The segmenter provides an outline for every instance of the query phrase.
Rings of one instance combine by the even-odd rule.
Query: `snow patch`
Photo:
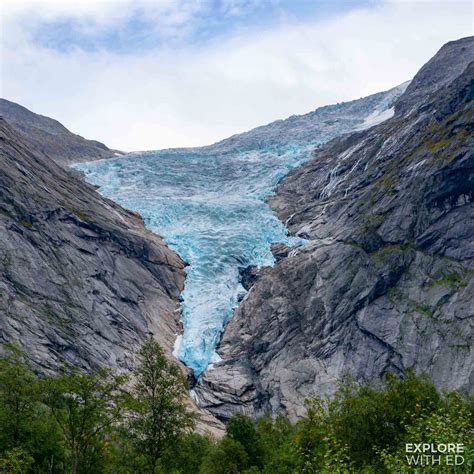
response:
[[[394,107],[390,108],[382,111],[376,110],[366,117],[364,121],[356,130],[364,130],[371,127],[379,124],[387,120],[393,116],[395,112]]]
[[[182,339],[182,335],[180,334],[178,335],[177,335],[174,345],[172,353],[174,357],[178,359],[179,357],[180,350]]]

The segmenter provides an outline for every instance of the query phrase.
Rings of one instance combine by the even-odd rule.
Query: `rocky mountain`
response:
[[[153,335],[170,357],[176,335],[180,330],[179,301],[184,285],[184,263],[157,235],[145,229],[141,217],[100,196],[95,188],[81,181],[73,174],[57,164],[36,147],[38,136],[30,141],[26,132],[19,132],[0,117],[0,343],[16,341],[39,372],[52,373],[65,362],[87,371],[102,365],[124,373],[134,368],[137,350],[148,335]],[[221,424],[207,413],[199,411],[198,430],[219,436],[223,433]],[[192,410],[198,409],[189,400]]]
[[[393,104],[406,88],[406,83],[389,90],[356,100],[319,108],[310,113],[271,123],[210,146],[195,148],[183,148],[132,153],[117,159],[78,164],[73,167],[83,172],[88,182],[97,186],[101,194],[140,214],[149,229],[156,232],[188,263],[185,289],[182,294],[181,316],[183,331],[176,343],[174,354],[198,377],[215,356],[215,349],[226,323],[232,316],[234,309],[245,293],[246,284],[240,278],[241,271],[249,266],[269,266],[275,262],[269,245],[276,242],[288,245],[298,245],[302,239],[287,236],[287,230],[264,201],[265,197],[271,194],[277,182],[292,169],[309,159],[315,146],[348,132],[365,128],[370,124],[387,118],[394,114]]]
[[[179,326],[178,301],[184,282],[184,264],[176,254],[167,248],[160,238],[145,229],[140,217],[101,197],[93,187],[82,182],[37,150],[35,145],[14,129],[4,120],[0,118],[0,315],[0,338],[2,342],[17,341],[27,352],[33,362],[44,370],[50,371],[66,361],[86,370],[102,365],[125,371],[132,367],[136,348],[152,332],[169,352]]]
[[[241,152],[249,150],[259,150],[267,153],[273,150],[279,150],[288,146],[299,147],[310,145],[316,146],[344,133],[357,129],[365,129],[392,116],[394,112],[392,105],[406,89],[410,80],[389,90],[351,101],[320,107],[306,114],[292,116],[282,120],[278,120],[243,133],[237,134],[207,147],[202,147],[197,150],[218,153]]]
[[[114,157],[123,153],[115,150],[111,150],[101,143],[94,140],[88,140],[71,132],[56,120],[34,113],[22,106],[4,99],[0,99],[0,117],[6,119],[12,128],[26,137],[31,144],[37,149],[43,152],[58,163],[62,165],[68,165],[74,163]]]
[[[252,273],[251,288],[226,328],[217,351],[222,360],[213,364],[204,372],[193,391],[199,404],[223,419],[238,411],[253,415],[282,410],[294,420],[304,412],[304,398],[332,393],[341,377],[349,374],[361,381],[379,381],[388,370],[400,375],[408,368],[428,373],[438,386],[474,391],[474,347],[473,342],[474,292],[474,160],[473,117],[474,41],[472,37],[448,43],[419,72],[395,104],[393,117],[378,125],[338,138],[315,150],[313,158],[287,175],[277,187],[276,194],[268,199],[269,204],[294,235],[306,238],[308,244],[290,251],[279,251],[278,262],[274,267]]]

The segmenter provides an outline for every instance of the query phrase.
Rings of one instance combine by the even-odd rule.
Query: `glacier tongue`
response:
[[[181,317],[184,331],[176,342],[174,354],[199,375],[209,363],[219,361],[215,350],[221,333],[244,291],[239,280],[239,270],[250,265],[263,266],[274,264],[274,258],[270,250],[270,243],[280,242],[290,246],[301,245],[303,240],[288,235],[284,226],[274,215],[264,201],[278,181],[292,168],[310,158],[312,149],[318,144],[362,126],[365,120],[373,114],[387,114],[393,103],[404,90],[395,88],[390,91],[354,101],[321,108],[308,114],[272,123],[207,147],[135,153],[111,160],[79,164],[74,167],[85,172],[88,181],[99,186],[101,194],[142,215],[147,227],[162,236],[170,247],[188,263],[185,288],[182,294]]]

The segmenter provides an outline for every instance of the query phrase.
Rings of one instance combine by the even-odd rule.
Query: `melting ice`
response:
[[[280,242],[290,245],[300,245],[302,240],[288,235],[284,226],[274,215],[264,201],[277,183],[288,171],[310,157],[312,151],[317,144],[361,126],[373,113],[382,114],[405,89],[399,87],[390,91],[347,103],[318,109],[312,113],[277,122],[231,138],[212,146],[192,149],[178,149],[130,154],[120,158],[80,164],[74,167],[85,172],[87,181],[100,186],[100,193],[125,207],[141,214],[147,227],[163,237],[167,244],[188,263],[185,288],[182,294],[181,313],[183,332],[176,341],[174,354],[199,375],[216,356],[215,351],[220,335],[244,291],[239,280],[239,269],[252,265],[262,266],[274,264],[274,259],[269,247],[272,242]]]

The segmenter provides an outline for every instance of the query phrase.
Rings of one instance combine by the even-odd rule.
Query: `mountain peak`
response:
[[[5,99],[0,99],[0,117],[3,117],[10,125],[13,129],[22,134],[40,151],[46,154],[61,165],[65,166],[74,163],[115,157],[121,153],[110,149],[102,143],[94,140],[88,140],[71,132],[58,121],[48,117],[34,113],[25,107]]]
[[[462,74],[470,62],[474,61],[474,36],[472,36],[449,42],[442,46],[435,56],[428,61],[419,71],[415,76],[404,93],[400,98],[395,105],[395,112],[398,114],[404,114],[409,112],[432,94]]]

